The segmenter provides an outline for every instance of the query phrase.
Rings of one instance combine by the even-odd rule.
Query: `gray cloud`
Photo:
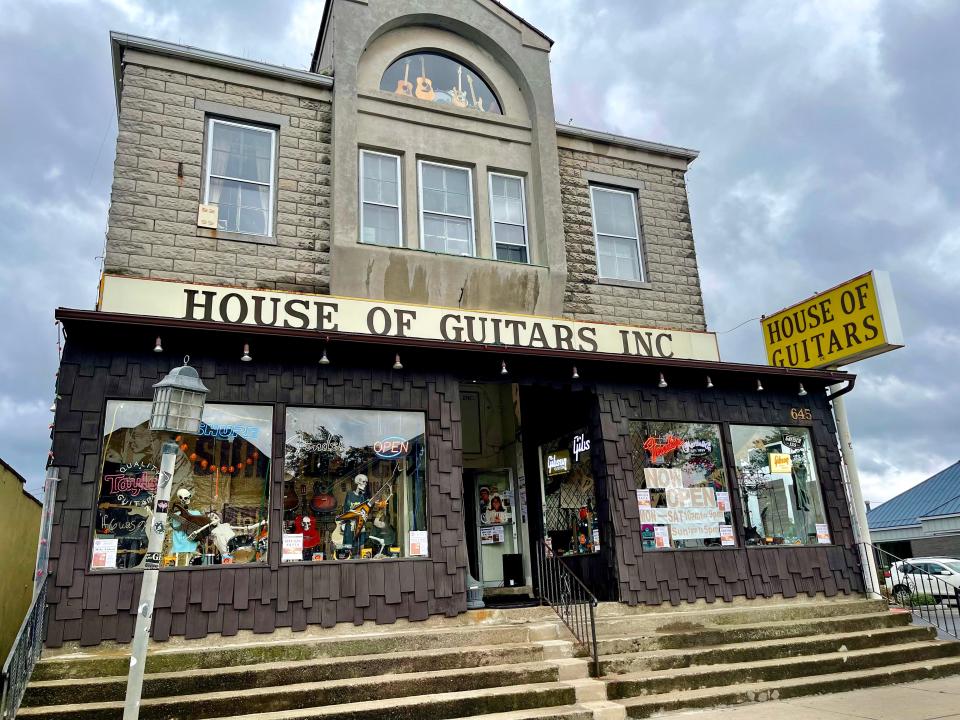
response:
[[[954,127],[960,96],[950,91],[960,70],[955,40],[960,28],[960,6],[947,0],[905,3],[853,0],[842,3],[658,1],[514,0],[509,5],[556,40],[551,57],[558,120],[696,148],[703,152],[688,174],[690,200],[710,327],[722,331],[874,267],[891,271],[909,347],[856,365],[861,380],[848,402],[867,498],[880,502],[960,457],[958,386],[952,364],[960,349],[956,312],[960,295],[960,190],[954,164],[960,141]],[[0,113],[4,160],[0,173],[0,212],[6,263],[0,267],[0,317],[5,349],[0,356],[0,454],[36,484],[41,477],[57,350],[51,310],[57,305],[93,306],[109,191],[115,127],[107,29],[118,29],[296,67],[307,66],[323,3],[187,3],[133,1],[24,3],[0,0],[0,106],[17,111]],[[723,355],[728,360],[763,362],[758,322],[720,336]]]

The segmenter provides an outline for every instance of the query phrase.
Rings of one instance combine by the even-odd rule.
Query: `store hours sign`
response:
[[[333,296],[228,288],[104,275],[99,306],[100,311],[239,325],[273,327],[307,331],[429,340],[453,344],[470,344],[603,354],[719,361],[719,354],[715,335],[711,333],[659,329],[601,323],[589,323],[542,316],[503,314],[428,306],[400,304]]]

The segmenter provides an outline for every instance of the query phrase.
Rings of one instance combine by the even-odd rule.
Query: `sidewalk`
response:
[[[840,693],[750,704],[720,709],[675,712],[662,716],[673,719],[687,718],[691,720],[850,720],[855,718],[865,720],[960,720],[960,676],[950,677]]]

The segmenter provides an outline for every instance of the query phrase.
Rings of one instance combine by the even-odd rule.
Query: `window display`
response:
[[[749,545],[794,545],[827,544],[831,542],[813,456],[810,432],[807,428],[732,425],[730,429],[735,455],[738,485],[744,517],[745,542]]]
[[[724,464],[720,426],[712,424],[634,421],[630,424],[634,471],[641,524],[643,550],[734,546],[735,542],[732,524],[732,513]]]
[[[163,566],[266,562],[269,508],[268,494],[272,436],[272,407],[206,404],[198,436],[149,430],[151,403],[143,401],[107,401],[101,476],[91,568],[97,570],[140,567],[147,549],[146,529],[151,515],[163,442],[173,439],[180,447],[175,467],[163,556]]]
[[[599,551],[600,539],[595,507],[596,500],[594,479],[592,473],[590,442],[585,428],[574,433],[561,436],[555,440],[540,447],[544,493],[544,531],[553,551],[559,555],[586,554]]]
[[[287,409],[284,481],[284,511],[283,562],[427,556],[425,420],[421,413],[409,412],[307,408]]]

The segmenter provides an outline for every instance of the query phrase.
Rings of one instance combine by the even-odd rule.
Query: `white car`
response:
[[[909,605],[911,595],[931,595],[938,601],[956,602],[960,607],[960,559],[940,557],[918,557],[896,562],[884,573],[887,589],[899,605]]]

